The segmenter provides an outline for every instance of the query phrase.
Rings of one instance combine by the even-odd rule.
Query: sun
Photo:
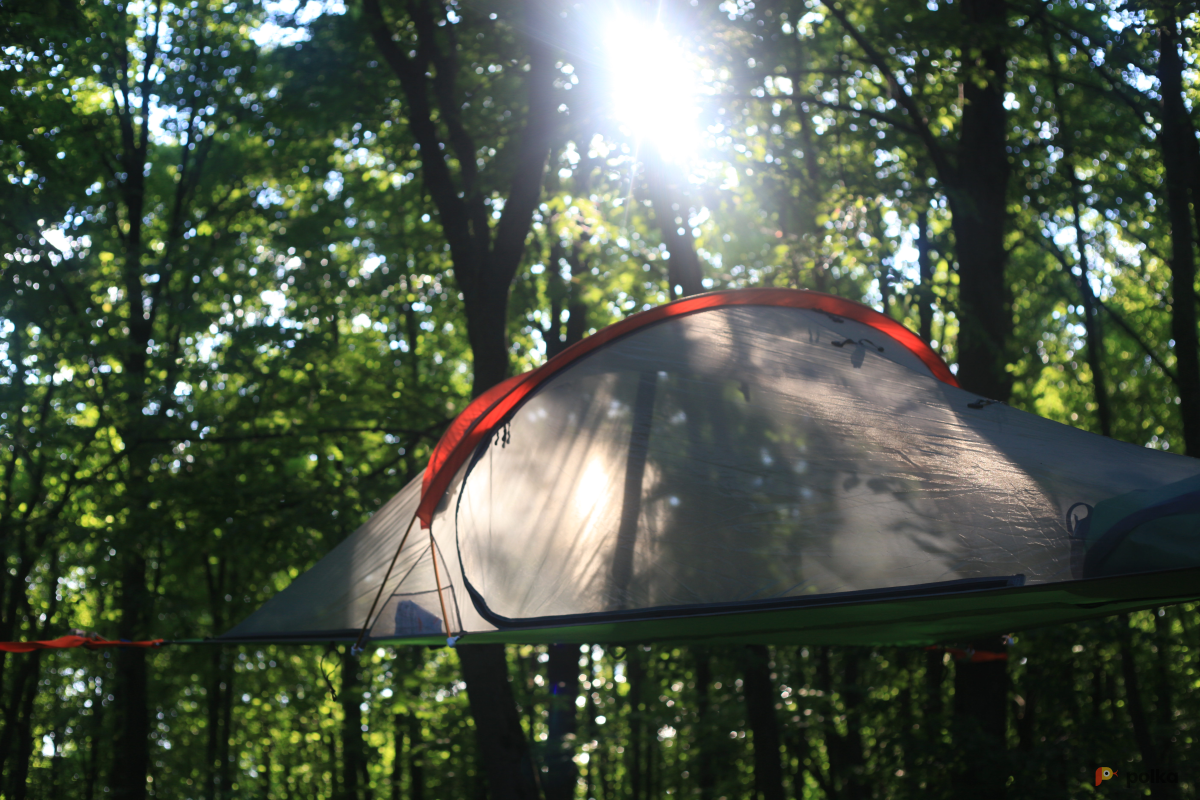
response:
[[[622,18],[609,27],[605,40],[610,79],[611,103],[618,122],[640,145],[654,148],[661,158],[677,162],[687,161],[697,155],[700,143],[699,100],[701,86],[695,57],[681,45],[680,39],[658,22],[648,23],[631,18]]]

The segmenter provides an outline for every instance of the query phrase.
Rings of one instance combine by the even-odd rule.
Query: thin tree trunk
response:
[[[87,763],[84,783],[85,787],[83,795],[86,800],[94,800],[100,780],[101,746],[104,731],[103,696],[103,678],[96,677],[96,688],[91,697],[92,702]]]
[[[894,255],[891,251],[886,234],[886,229],[879,204],[875,203],[867,209],[867,219],[871,234],[879,244],[879,248],[875,255],[879,263],[877,278],[881,299],[880,312],[886,315],[890,315],[890,309],[892,293],[892,268],[894,260]]]
[[[668,169],[660,154],[651,146],[647,145],[644,160],[646,186],[653,206],[655,221],[669,253],[668,276],[670,297],[687,296],[704,292],[701,265],[695,249],[689,221],[689,208],[668,174]]]
[[[331,731],[326,738],[327,753],[328,759],[328,766],[330,778],[330,796],[336,799],[342,797],[342,792],[339,767],[340,761],[338,751],[338,744],[336,735]]]
[[[25,656],[27,662],[19,674],[20,680],[15,687],[13,707],[17,714],[9,717],[9,726],[15,729],[12,748],[12,756],[9,768],[9,797],[13,800],[23,800],[27,797],[30,765],[33,746],[32,724],[33,720],[34,704],[38,691],[42,653],[37,650]]]
[[[342,652],[342,685],[339,694],[343,714],[342,737],[342,797],[346,800],[359,800],[360,793],[359,780],[364,753],[361,704],[362,700],[362,689],[359,677],[359,662],[347,646]]]
[[[220,724],[223,692],[225,688],[222,663],[225,657],[225,648],[213,648],[210,657],[210,684],[206,698],[207,723],[206,728],[206,756],[204,797],[214,798],[218,797],[218,758],[220,734]],[[219,630],[220,626],[214,626]]]
[[[548,711],[545,765],[546,769],[543,785],[546,800],[569,800],[574,797],[578,771],[573,760],[576,728],[576,700],[579,690],[579,649],[577,645],[558,644],[548,647],[547,677],[551,696]]]
[[[1124,682],[1126,704],[1135,741],[1141,756],[1143,771],[1155,770],[1162,767],[1146,709],[1132,643],[1132,632],[1129,626],[1129,618],[1127,614],[1119,616],[1118,629],[1122,671]],[[1150,783],[1152,798],[1178,798],[1178,785],[1174,786],[1172,791],[1169,784]]]
[[[695,690],[697,694],[697,738],[700,751],[699,764],[697,770],[697,781],[701,800],[713,800],[715,795],[716,773],[716,764],[712,738],[715,734],[711,708],[710,689],[712,683],[711,662],[711,654],[709,648],[701,646],[692,648],[693,657],[695,661]]]
[[[770,672],[770,653],[764,645],[750,645],[745,648],[743,659],[743,688],[748,718],[753,737],[754,770],[756,795],[763,800],[784,800],[783,772],[780,754],[780,735],[779,724],[775,709],[777,694]]]
[[[1102,435],[1112,437],[1112,418],[1102,356],[1104,347],[1103,335],[1098,313],[1098,302],[1091,285],[1089,276],[1090,268],[1081,221],[1082,194],[1078,179],[1072,163],[1069,167],[1071,174],[1074,224],[1079,257],[1077,266],[1080,273],[1075,279],[1083,301],[1085,333],[1087,341],[1086,356],[1092,376],[1093,392],[1097,408],[1097,417]]]
[[[425,782],[423,756],[424,750],[420,748],[421,736],[420,721],[416,714],[410,711],[408,715],[410,764],[410,800],[425,800]]]
[[[390,800],[401,800],[402,796],[403,770],[405,755],[405,734],[404,725],[406,718],[406,714],[397,713],[393,715],[393,761],[390,779]]]
[[[818,649],[816,683],[829,707],[825,716],[824,732],[829,761],[829,782],[836,787],[840,787],[839,797],[849,800],[861,800],[865,795],[862,770],[864,760],[862,748],[861,734],[858,728],[858,712],[864,694],[859,683],[859,652],[853,648],[843,648],[843,680],[840,688],[846,710],[847,735],[841,735],[833,722],[834,711],[832,704],[834,688],[832,674],[832,648],[824,646]]]
[[[932,261],[928,225],[928,212],[924,209],[918,213],[918,237],[917,241],[919,278],[920,282],[917,293],[919,306],[918,307],[919,334],[926,343],[931,342],[934,311],[934,298],[933,285],[934,271]]]
[[[642,652],[639,646],[631,646],[627,649],[626,662],[627,679],[629,688],[627,699],[628,706],[629,734],[626,746],[626,771],[628,778],[629,800],[643,800],[642,788],[643,780],[642,748],[644,735],[643,698],[645,675]]]
[[[591,688],[585,695],[585,712],[586,728],[584,734],[587,740],[599,740],[599,727],[596,723],[597,710],[593,695],[598,693],[595,690],[600,682],[596,678],[596,665],[592,655],[593,650],[589,649],[587,656],[587,678]],[[599,798],[603,800],[603,783],[601,775],[605,748],[597,747],[590,755],[587,765],[585,793],[585,798]],[[600,791],[600,796],[594,793]]]
[[[269,743],[265,746],[263,762],[262,783],[262,796],[263,800],[270,800],[272,793],[272,751]]]
[[[845,756],[846,773],[848,778],[845,795],[848,800],[857,800],[868,796],[869,790],[864,781],[866,777],[864,745],[862,735],[862,706],[865,700],[866,693],[861,680],[861,651],[856,648],[844,648],[844,683],[842,688],[843,702],[846,709],[846,719],[847,733],[843,741]]]
[[[65,733],[63,721],[62,697],[56,686],[52,690],[54,694],[54,726],[52,730],[53,751],[50,768],[50,785],[49,800],[59,800],[61,793],[64,759]],[[52,659],[51,671],[57,675],[58,671],[57,659]]]
[[[233,733],[233,714],[235,667],[232,659],[227,659],[224,664],[224,690],[222,698],[221,719],[220,729],[221,733],[218,745],[218,796],[224,800],[229,800],[232,796],[232,780],[233,758],[231,752]]]
[[[901,785],[907,790],[901,796],[914,796],[913,788],[916,784],[916,747],[914,747],[914,734],[916,723],[914,703],[914,680],[913,659],[916,654],[911,650],[907,650],[897,658],[896,666],[903,675],[904,683],[898,694],[896,703],[898,710],[899,729],[903,734],[901,760],[901,767],[904,779]]]
[[[1154,615],[1155,631],[1154,666],[1155,700],[1155,739],[1157,743],[1156,755],[1164,773],[1178,773],[1174,743],[1180,733],[1176,719],[1173,686],[1170,672],[1172,635],[1170,621],[1162,609],[1158,609]],[[1172,783],[1157,788],[1153,796],[1176,800],[1182,795],[1179,783]]]
[[[925,703],[922,713],[928,746],[934,748],[940,739],[944,724],[943,715],[944,711],[943,692],[946,669],[944,662],[944,653],[940,649],[925,651]]]
[[[148,674],[145,649],[140,648],[118,648],[115,658],[116,667],[113,709],[114,722],[113,769],[110,780],[114,800],[141,800],[146,797],[146,781],[149,770],[149,712],[147,692]],[[118,629],[120,638],[136,640],[143,634],[145,614],[148,610],[149,598],[146,589],[146,561],[141,554],[126,554],[121,589],[121,615]]]

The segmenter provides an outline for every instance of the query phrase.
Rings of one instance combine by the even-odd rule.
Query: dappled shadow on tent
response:
[[[501,434],[482,445],[466,476],[454,519],[466,577],[496,622],[827,594],[960,580],[1024,575],[1027,580],[1050,580],[1070,564],[1069,537],[1047,541],[1046,526],[1061,516],[1034,482],[948,408],[940,384],[905,350],[877,331],[821,313],[791,309],[737,308],[710,311],[641,330],[564,370],[522,405]],[[625,480],[643,457],[635,534],[629,536]]]
[[[628,329],[529,383],[513,380],[511,403],[488,415],[489,423],[455,457],[436,494],[423,500],[432,530],[412,526],[421,482],[415,481],[342,545],[228,636],[245,639],[354,638],[370,614],[369,639],[434,643],[465,633],[472,642],[690,641],[852,643],[918,643],[1101,615],[1194,596],[1200,564],[1200,525],[1185,514],[1200,506],[1200,463],[1107,440],[987,401],[955,387],[941,362],[890,320],[873,327],[869,309],[840,311],[863,322],[807,307],[808,293],[786,293],[778,304],[709,306]]]
[[[1092,509],[1117,505],[1130,513],[1155,499],[1166,500],[1192,488],[1188,482],[1200,473],[1200,461],[1118,441],[1064,425],[1055,425],[1001,403],[980,402],[979,397],[945,385],[939,387],[946,408],[953,413],[956,427],[972,430],[981,442],[1011,466],[996,481],[996,491],[1008,491],[1014,474],[1022,486],[1035,485],[1043,500],[1036,507],[1043,532],[1043,546],[1061,547],[1065,542],[1071,556],[1052,573],[1040,576],[1037,580],[1054,581],[1127,574],[1200,565],[1200,545],[1195,514],[1169,537],[1174,545],[1152,558],[1131,551],[1100,569],[1085,569],[1086,555],[1095,537],[1087,537],[1087,526],[1078,525],[1089,517]]]

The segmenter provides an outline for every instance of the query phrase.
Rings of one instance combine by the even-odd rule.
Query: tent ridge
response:
[[[634,314],[570,346],[538,368],[506,380],[477,397],[458,417],[435,447],[423,478],[422,497],[416,513],[423,528],[429,529],[435,511],[456,472],[469,457],[475,446],[493,430],[517,404],[548,378],[601,346],[654,323],[714,309],[736,306],[766,306],[802,309],[820,312],[837,321],[848,319],[865,324],[890,336],[917,356],[935,378],[951,386],[958,386],[955,376],[943,359],[916,334],[897,321],[864,305],[817,291],[773,288],[759,289],[722,290],[692,296]]]

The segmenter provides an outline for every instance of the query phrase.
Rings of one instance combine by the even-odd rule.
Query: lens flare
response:
[[[640,142],[655,147],[664,159],[682,161],[696,156],[700,143],[699,112],[700,83],[695,58],[682,47],[679,39],[658,23],[649,24],[625,17],[609,29],[606,38],[613,108],[621,125]]]

